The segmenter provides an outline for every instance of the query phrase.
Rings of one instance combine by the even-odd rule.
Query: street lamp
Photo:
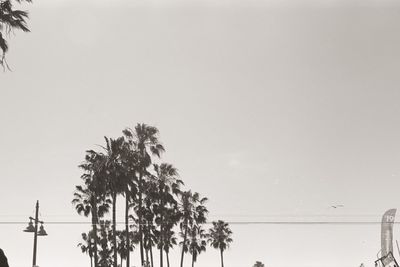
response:
[[[39,211],[39,201],[37,201],[36,206],[35,218],[29,217],[30,221],[28,224],[27,228],[24,230],[22,231],[27,232],[33,232],[34,234],[33,256],[33,262],[32,266],[35,267],[36,267],[36,263],[37,243],[37,236],[47,236],[47,232],[44,229],[43,224],[44,222],[43,221],[39,221],[38,217]],[[41,225],[39,231],[38,230],[38,223],[42,224]]]

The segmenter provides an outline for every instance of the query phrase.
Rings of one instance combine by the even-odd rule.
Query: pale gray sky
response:
[[[167,150],[163,160],[175,164],[188,187],[209,197],[210,219],[241,220],[361,220],[378,221],[386,209],[399,207],[400,159],[400,6],[393,1],[254,1],[248,2],[232,1],[82,1],[42,0],[26,6],[31,12],[30,34],[17,33],[12,37],[8,61],[14,72],[0,73],[0,120],[1,124],[0,153],[1,186],[0,191],[0,221],[25,221],[32,216],[36,199],[40,199],[42,218],[46,221],[86,221],[77,215],[70,203],[74,186],[80,182],[78,165],[84,157],[84,151],[103,142],[103,136],[119,136],[123,128],[142,122],[157,126]],[[251,267],[257,259],[270,267],[329,267],[372,266],[380,246],[380,229],[378,225],[233,225],[234,242],[225,259],[227,267]],[[87,267],[90,259],[76,247],[81,234],[88,226],[66,225],[46,225],[49,236],[39,239],[38,264],[42,267]],[[11,267],[29,266],[31,262],[33,237],[21,230],[27,225],[0,225],[0,246],[7,254]],[[218,252],[210,248],[198,258],[197,267],[214,267],[220,265]],[[329,209],[333,204],[344,204],[344,209]],[[395,238],[400,239],[400,229],[395,225]],[[172,263],[178,263],[178,254],[170,256]],[[139,262],[135,252],[134,265]]]

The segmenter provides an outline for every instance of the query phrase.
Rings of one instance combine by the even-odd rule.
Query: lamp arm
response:
[[[34,221],[36,221],[36,219],[32,217],[30,217],[28,218]],[[38,223],[44,224],[44,222],[43,221],[37,220]]]

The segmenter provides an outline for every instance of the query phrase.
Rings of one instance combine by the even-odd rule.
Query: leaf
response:
[[[6,41],[3,37],[1,31],[0,33],[0,48],[2,49],[3,53],[6,53],[8,50],[8,46]]]

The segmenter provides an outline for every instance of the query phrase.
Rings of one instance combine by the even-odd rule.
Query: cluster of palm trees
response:
[[[76,186],[72,202],[79,214],[91,218],[92,227],[88,233],[82,233],[83,242],[78,245],[84,253],[89,254],[91,266],[101,267],[122,265],[125,259],[126,266],[130,267],[130,252],[134,250],[135,246],[139,245],[141,266],[149,266],[154,267],[153,250],[159,250],[159,266],[163,267],[166,259],[166,266],[170,267],[169,252],[179,244],[181,248],[180,267],[183,267],[185,253],[191,253],[193,267],[199,254],[206,250],[207,243],[221,251],[221,263],[223,267],[223,253],[232,241],[232,232],[224,221],[213,222],[212,228],[207,231],[203,228],[207,221],[208,210],[205,205],[207,198],[201,197],[199,193],[183,189],[184,183],[179,177],[177,169],[173,165],[166,163],[155,163],[165,150],[159,139],[159,133],[158,128],[144,124],[138,124],[132,129],[125,129],[122,136],[115,139],[105,137],[105,146],[98,151],[90,150],[86,151],[85,160],[79,167],[83,170],[82,179],[83,184]],[[116,215],[117,209],[117,200],[119,196],[123,196],[125,200],[125,216],[124,229],[117,229]],[[111,220],[104,219],[106,215],[111,212]]]

